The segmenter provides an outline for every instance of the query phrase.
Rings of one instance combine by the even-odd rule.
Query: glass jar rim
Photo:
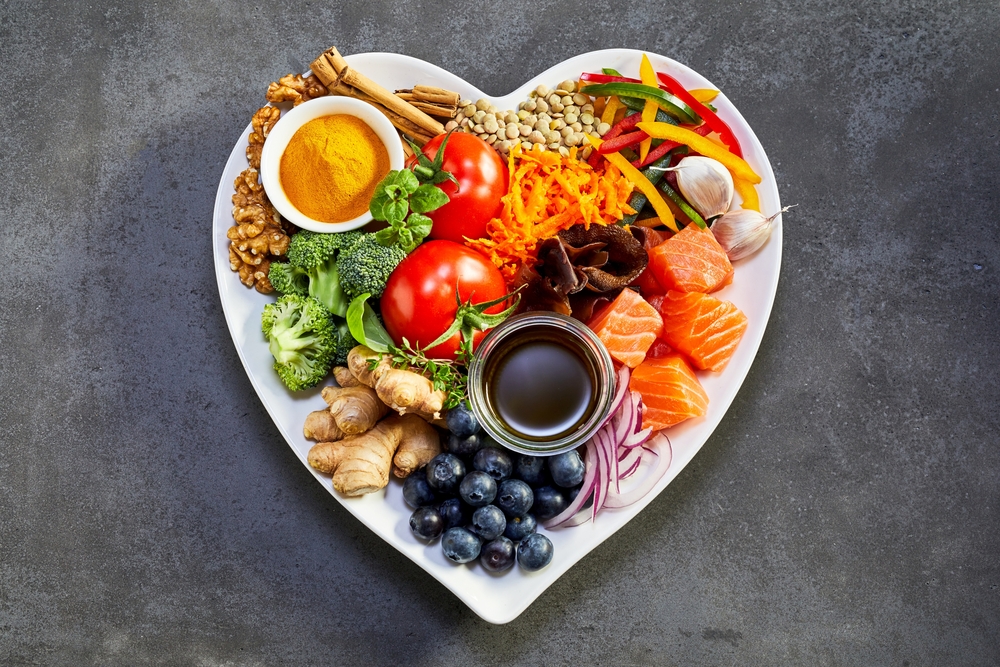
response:
[[[490,331],[480,344],[469,366],[468,393],[472,410],[483,429],[502,446],[522,454],[537,456],[551,456],[574,449],[592,437],[606,421],[616,389],[614,366],[608,351],[594,332],[578,320],[555,312],[531,312],[512,316]],[[529,439],[512,432],[492,410],[487,390],[485,374],[487,360],[503,341],[524,329],[545,328],[568,335],[579,343],[594,371],[597,387],[594,409],[584,422],[572,432],[549,440]]]

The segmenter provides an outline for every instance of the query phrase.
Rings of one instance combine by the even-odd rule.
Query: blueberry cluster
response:
[[[485,570],[499,572],[509,569],[516,561],[523,570],[536,571],[548,565],[553,556],[553,545],[549,539],[536,531],[537,524],[561,513],[578,493],[584,474],[584,464],[576,451],[547,458],[516,455],[502,448],[481,429],[473,413],[466,407],[460,406],[449,411],[447,421],[449,432],[446,450],[404,481],[403,492],[406,503],[415,510],[409,520],[411,531],[421,540],[432,541],[440,537],[445,557],[456,563],[468,563],[478,558]]]

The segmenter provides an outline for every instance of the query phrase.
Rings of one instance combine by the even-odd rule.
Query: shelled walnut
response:
[[[278,82],[272,82],[267,89],[266,98],[271,103],[277,103],[291,101],[295,107],[302,102],[329,94],[327,88],[315,77],[311,75],[305,77],[300,74],[289,74],[280,78]]]
[[[232,270],[238,272],[242,283],[248,287],[253,286],[262,294],[274,291],[267,277],[271,259],[286,254],[290,238],[282,228],[281,217],[267,198],[259,179],[257,170],[251,167],[240,173],[234,183],[236,192],[233,196],[233,216],[236,224],[228,230],[227,236],[230,240],[229,256]]]
[[[281,111],[278,107],[266,106],[257,110],[251,119],[252,131],[248,139],[248,146],[246,150],[246,154],[250,167],[254,169],[260,169],[260,160],[263,144],[270,131],[279,119]]]

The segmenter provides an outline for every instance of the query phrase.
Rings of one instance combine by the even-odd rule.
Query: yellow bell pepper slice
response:
[[[741,206],[745,209],[751,209],[760,212],[759,199],[754,185],[748,181],[734,176],[734,186],[736,193],[740,195],[742,202]]]
[[[656,74],[647,55],[643,52],[639,70],[642,83],[656,88],[660,87],[657,79]],[[646,100],[641,119],[645,122],[651,122],[655,121],[658,108],[657,104],[650,100]],[[640,164],[645,162],[647,156],[651,146],[652,137],[640,141]]]
[[[704,104],[713,100],[719,95],[720,91],[712,89],[693,89],[688,91],[696,100]]]
[[[734,176],[755,184],[761,182],[761,177],[755,173],[748,163],[724,148],[690,130],[665,123],[655,123],[639,122],[636,127],[651,137],[674,141],[687,145],[696,152],[702,155],[716,160],[728,168]]]
[[[618,97],[616,96],[612,96],[605,107],[601,117],[601,122],[611,125],[615,124],[615,115],[619,109],[623,106]]]
[[[673,214],[658,190],[650,181],[624,157],[619,152],[603,154],[606,159],[619,169],[625,177],[629,181],[646,196],[662,223],[675,232],[679,231]],[[586,137],[595,149],[600,147],[603,141],[597,137],[587,134]]]

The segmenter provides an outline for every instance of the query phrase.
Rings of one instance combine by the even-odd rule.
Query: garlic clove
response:
[[[732,175],[726,167],[716,160],[702,156],[689,156],[682,159],[673,169],[676,173],[678,187],[685,198],[706,220],[719,216],[727,212],[731,205],[735,189]]]
[[[761,248],[768,239],[772,229],[774,220],[781,214],[789,210],[790,206],[782,209],[769,217],[751,209],[738,209],[730,211],[718,217],[711,226],[711,230],[731,261],[735,261],[751,255]]]

